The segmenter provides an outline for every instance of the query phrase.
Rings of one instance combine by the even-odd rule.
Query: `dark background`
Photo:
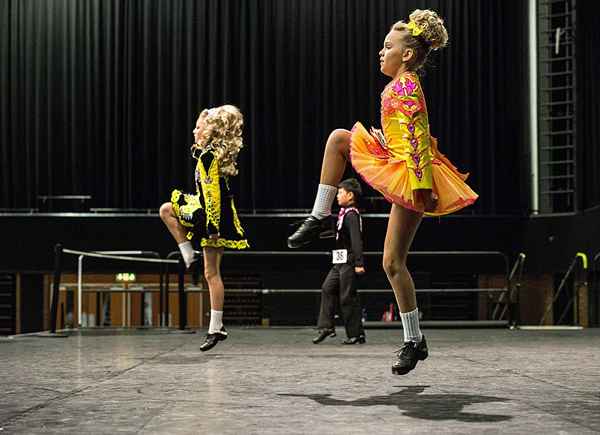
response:
[[[469,183],[481,195],[476,204],[460,213],[441,219],[425,219],[411,250],[500,250],[513,261],[519,251],[527,253],[526,273],[562,273],[577,251],[593,257],[600,248],[600,107],[600,1],[578,0],[576,22],[578,211],[571,215],[530,217],[530,195],[527,0],[0,0],[0,226],[1,230],[0,271],[32,273],[39,281],[42,272],[53,270],[53,245],[58,242],[71,249],[96,250],[134,249],[155,250],[163,255],[177,248],[155,213],[173,187],[192,188],[191,131],[201,108],[228,103],[237,104],[245,114],[245,147],[240,156],[237,199],[254,250],[283,250],[293,217],[253,212],[302,210],[312,206],[325,140],[333,128],[350,128],[355,121],[379,126],[379,95],[386,82],[378,67],[378,51],[390,26],[416,8],[432,8],[445,18],[450,37],[449,47],[433,54],[422,80],[427,98],[432,134],[439,138],[440,148],[461,170],[471,172]],[[292,284],[285,274],[284,285],[315,286],[328,264],[302,264],[303,274],[297,274],[297,260],[283,256],[275,262],[226,257],[225,269],[261,270],[265,278],[276,279],[286,270],[300,279]],[[93,198],[83,208],[150,209],[151,213],[44,214],[27,212],[40,206],[38,195],[89,195]],[[447,273],[502,273],[502,265],[471,260],[456,264],[440,258],[428,263],[409,261],[411,270]],[[387,219],[385,215],[365,216],[367,250],[381,251]],[[114,269],[120,265],[90,261],[89,270]],[[370,259],[370,277],[381,275],[379,260]],[[74,271],[76,257],[67,257],[63,269]],[[366,212],[385,211],[376,203],[368,202]],[[310,248],[323,251],[330,246],[320,243]],[[589,295],[598,307],[600,293]]]
[[[38,208],[38,195],[91,194],[92,200],[86,207],[157,209],[175,185],[192,189],[192,160],[187,152],[196,115],[204,107],[226,103],[238,104],[246,115],[245,142],[237,185],[239,208],[245,211],[309,209],[317,186],[324,140],[333,128],[350,127],[357,119],[367,124],[379,125],[379,94],[386,81],[378,69],[377,52],[390,25],[416,8],[432,8],[445,18],[450,37],[449,47],[434,53],[422,79],[427,96],[432,133],[439,138],[441,149],[463,170],[471,172],[470,183],[481,196],[475,205],[457,215],[428,222],[420,232],[413,249],[499,249],[511,254],[523,250],[536,252],[529,266],[547,270],[566,264],[574,253],[587,248],[592,256],[600,244],[596,217],[600,211],[599,83],[600,1],[577,1],[577,106],[579,209],[576,215],[529,219],[528,64],[527,2],[523,0],[454,0],[450,1],[348,0],[0,0],[0,209]],[[35,256],[26,248],[18,255],[5,255],[3,269],[51,267],[52,244],[67,240],[77,248],[114,249],[159,246],[162,253],[173,245],[154,213],[145,217],[19,216],[2,216],[3,240],[11,247],[36,245]],[[289,222],[276,217],[255,218],[246,223],[256,249],[284,249]],[[374,219],[367,242],[373,250],[380,250],[386,219]]]
[[[390,25],[417,7],[436,9],[446,20],[451,42],[446,49],[434,53],[423,78],[428,102],[432,133],[440,139],[441,149],[463,170],[471,172],[470,183],[481,196],[477,203],[460,214],[425,224],[413,249],[498,249],[510,253],[526,250],[536,251],[537,269],[553,270],[585,247],[592,256],[599,245],[597,218],[600,201],[600,146],[600,84],[600,1],[577,1],[577,129],[580,209],[576,215],[529,219],[529,206],[527,1],[515,0],[394,1],[390,0],[199,0],[0,0],[0,209],[38,208],[38,195],[90,194],[92,207],[157,209],[175,185],[192,189],[192,160],[188,153],[195,117],[201,108],[224,103],[238,104],[246,115],[245,140],[237,183],[239,208],[248,211],[310,208],[315,194],[324,142],[331,129],[350,126],[357,120],[378,126],[379,94],[386,81],[378,70],[377,53]],[[154,245],[165,251],[173,245],[155,215],[126,218],[6,214],[2,217],[3,241],[21,253],[4,255],[2,269],[51,267],[52,244],[66,240],[77,248],[112,249]],[[283,249],[289,222],[274,217],[256,218],[247,224],[258,249]],[[379,250],[386,220],[374,218],[370,249]]]
[[[522,0],[455,0],[451,1],[347,0],[172,0],[0,0],[1,156],[0,207],[36,208],[38,195],[90,194],[93,207],[157,208],[175,185],[191,189],[192,162],[188,150],[196,117],[201,108],[226,103],[238,104],[246,115],[245,148],[241,155],[238,188],[241,209],[307,208],[312,205],[325,140],[332,128],[350,128],[356,120],[379,126],[379,95],[387,79],[379,72],[378,53],[389,27],[416,8],[432,8],[445,17],[450,36],[450,47],[434,53],[423,80],[428,102],[432,133],[439,138],[441,149],[463,170],[472,173],[470,183],[482,197],[467,213],[487,214],[528,212],[527,80],[527,2]]]

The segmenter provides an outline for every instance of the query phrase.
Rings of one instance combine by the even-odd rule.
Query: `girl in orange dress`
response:
[[[381,121],[383,132],[373,129],[369,132],[358,122],[350,131],[339,129],[332,132],[326,144],[318,193],[312,213],[288,240],[289,247],[301,247],[324,231],[333,200],[329,203],[330,188],[337,185],[342,178],[348,159],[364,181],[377,190],[392,204],[384,246],[383,266],[394,292],[400,309],[404,332],[404,342],[392,367],[392,373],[402,375],[414,369],[418,361],[428,357],[427,343],[420,329],[414,284],[406,265],[408,251],[424,214],[431,216],[441,216],[457,211],[473,203],[479,197],[465,182],[468,174],[463,174],[437,149],[437,140],[430,135],[426,103],[417,72],[424,64],[429,53],[446,45],[448,37],[443,21],[433,10],[415,10],[410,15],[408,23],[401,21],[394,24],[385,38],[383,47],[380,52],[380,71],[392,79],[381,94]]]

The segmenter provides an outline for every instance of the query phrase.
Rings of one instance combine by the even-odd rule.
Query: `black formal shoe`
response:
[[[313,216],[309,216],[303,221],[301,223],[299,227],[287,240],[288,247],[293,249],[302,247],[310,243],[318,238],[329,238],[335,236],[335,230],[334,232],[331,216],[323,219],[318,219]]]
[[[361,336],[346,338],[342,343],[345,345],[364,344],[366,341],[366,340],[364,335],[359,335]]]
[[[331,329],[327,328],[328,329],[322,329],[319,331],[319,335],[312,340],[313,344],[317,344],[323,341],[325,338],[330,337],[335,337],[336,335],[335,329]]]
[[[223,341],[227,339],[228,335],[226,330],[223,326],[218,332],[212,333],[207,334],[205,341],[200,347],[201,352],[207,351],[213,348],[219,341]]]
[[[421,342],[417,343],[412,341],[406,342],[403,345],[397,352],[397,361],[392,366],[392,373],[399,375],[404,375],[414,369],[418,361],[424,361],[428,356],[428,352],[427,343],[425,338],[423,335]]]

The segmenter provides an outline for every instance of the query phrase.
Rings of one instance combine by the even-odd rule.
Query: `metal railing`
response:
[[[83,261],[85,257],[90,257],[102,259],[138,262],[159,264],[160,270],[159,298],[160,327],[168,326],[170,275],[169,266],[177,263],[179,307],[179,330],[185,330],[187,326],[187,292],[185,281],[185,265],[178,251],[171,252],[164,260],[155,252],[149,251],[82,251],[63,248],[59,243],[55,247],[55,259],[51,308],[51,332],[56,333],[59,295],[63,255],[65,254],[78,256],[78,322],[81,327],[81,303],[83,291]],[[493,312],[493,317],[498,323],[509,325],[517,321],[516,310],[511,309],[515,294],[518,296],[525,255],[521,253],[510,271],[508,257],[500,251],[409,251],[409,257],[427,257],[446,256],[462,258],[471,257],[488,257],[500,260],[505,278],[505,286],[496,288],[417,288],[416,293],[463,293],[474,292],[501,293]],[[274,256],[292,257],[315,256],[331,256],[331,252],[313,251],[229,251],[226,255],[263,257]],[[238,292],[259,292],[263,294],[278,293],[319,293],[321,289],[273,289],[243,288],[234,290]],[[390,289],[362,289],[358,292],[368,294],[390,292]],[[383,251],[365,251],[364,256],[383,256]],[[136,255],[152,256],[156,258],[144,258]],[[143,289],[135,291],[146,291]]]
[[[104,253],[96,251],[82,251],[63,248],[61,244],[57,244],[54,251],[55,255],[51,307],[51,328],[50,333],[55,334],[57,329],[60,283],[62,274],[63,258],[64,254],[74,255],[78,256],[78,323],[81,323],[81,311],[82,289],[83,257],[89,257],[112,260],[160,264],[160,269],[159,273],[161,286],[160,285],[161,299],[164,291],[163,280],[164,272],[163,265],[174,264],[179,264],[178,275],[180,287],[183,287],[184,274],[185,268],[182,258],[178,260],[155,258],[145,258],[130,256],[133,255],[149,255],[161,257],[157,253],[150,251],[109,251],[111,254]],[[180,322],[180,329],[185,329],[185,323]],[[117,255],[115,252],[122,254],[126,253],[131,255]]]
[[[517,300],[525,258],[525,254],[520,253],[511,271],[509,269],[509,260],[507,255],[499,251],[410,251],[408,257],[425,257],[448,256],[463,258],[470,257],[489,257],[501,260],[502,267],[505,283],[504,287],[490,288],[417,288],[415,293],[500,293],[499,301],[494,309],[494,314],[498,317],[488,321],[482,321],[488,326],[508,326],[514,324],[518,321],[518,310],[512,301]],[[265,257],[272,256],[295,257],[326,257],[331,256],[331,251],[228,251],[226,255],[231,256],[254,256]],[[264,288],[238,288],[235,292],[261,293],[264,295],[276,293],[321,293],[321,288],[284,289]],[[360,294],[389,293],[392,289],[360,289],[356,291]],[[363,256],[383,256],[383,251],[364,251]],[[478,321],[460,321],[455,324],[476,323]],[[179,253],[173,251],[173,256]],[[448,325],[454,323],[449,320]],[[184,292],[182,298],[186,297]]]
[[[573,294],[562,312],[556,324],[560,324],[573,304],[574,304],[577,309],[578,291],[581,285],[587,285],[587,281],[585,277],[581,280],[581,275],[588,270],[588,260],[586,254],[580,252],[575,255],[561,281],[553,297],[552,301],[548,306],[543,315],[539,323],[540,326],[544,325],[547,316],[554,309],[554,305],[567,286],[568,281],[572,274],[575,273],[575,280]],[[577,315],[575,314],[574,323],[578,323]]]
[[[513,325],[516,325],[520,321],[518,310],[519,297],[520,293],[522,277],[526,256],[524,253],[519,253],[508,277],[507,284],[507,292],[501,293],[498,301],[492,313],[492,319],[501,319],[508,314],[510,320]]]

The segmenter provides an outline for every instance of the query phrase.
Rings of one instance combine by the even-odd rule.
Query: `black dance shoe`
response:
[[[392,366],[392,373],[398,375],[404,375],[414,369],[418,361],[424,361],[428,356],[428,352],[427,343],[425,338],[423,335],[421,342],[417,343],[412,341],[406,342],[403,345],[397,352],[397,361]]]
[[[205,341],[200,347],[201,352],[207,351],[213,348],[219,341],[223,341],[227,339],[228,335],[226,330],[223,326],[218,332],[212,333],[207,334]]]
[[[330,337],[335,337],[336,335],[335,329],[331,329],[327,328],[328,329],[322,329],[319,331],[319,335],[312,340],[313,344],[317,344],[323,341],[325,338]]]
[[[310,243],[318,238],[330,238],[335,236],[335,231],[333,227],[333,221],[331,217],[329,217],[322,219],[318,219],[313,216],[309,216],[303,221],[301,223],[299,227],[287,240],[288,247],[293,249],[302,247]]]
[[[345,345],[363,344],[366,343],[366,340],[364,335],[360,335],[356,337],[351,337],[344,340],[342,343]]]

